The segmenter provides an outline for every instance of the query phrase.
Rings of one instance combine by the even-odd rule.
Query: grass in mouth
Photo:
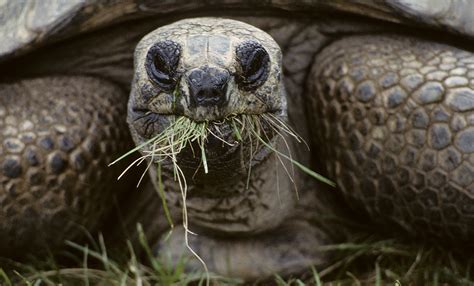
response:
[[[188,234],[194,234],[189,229],[186,202],[188,188],[185,176],[178,163],[177,156],[183,149],[194,144],[199,146],[201,164],[205,174],[209,171],[206,154],[206,144],[208,136],[213,136],[225,144],[233,146],[242,142],[249,142],[250,152],[247,180],[247,188],[248,188],[251,172],[251,165],[253,157],[263,146],[274,152],[290,179],[294,183],[292,174],[294,170],[288,170],[283,160],[288,160],[295,166],[307,174],[327,184],[334,186],[333,182],[310,169],[292,158],[290,148],[286,138],[292,138],[301,143],[305,143],[303,139],[292,130],[283,120],[272,114],[263,114],[259,115],[233,115],[220,122],[196,122],[184,116],[176,117],[173,123],[160,133],[129,151],[110,164],[114,164],[137,151],[141,151],[142,156],[129,165],[118,178],[119,179],[132,167],[148,161],[148,165],[139,180],[137,186],[139,185],[153,163],[157,163],[157,171],[158,193],[161,198],[165,214],[172,231],[173,225],[167,204],[163,187],[161,165],[166,159],[172,163],[174,179],[180,187],[183,204],[183,226],[185,230],[185,242],[188,249],[203,265],[206,273],[208,273],[206,264],[189,245]],[[288,154],[281,152],[272,145],[270,135],[265,131],[263,123],[270,128],[274,136],[281,138],[287,148]],[[219,128],[225,123],[232,127],[234,138],[233,142],[228,142]],[[196,154],[194,148],[192,154]]]
[[[286,141],[285,137],[293,138],[300,143],[305,141],[282,120],[273,114],[262,114],[260,115],[236,115],[230,116],[223,121],[212,123],[214,129],[208,121],[196,122],[184,116],[177,116],[174,122],[160,133],[132,149],[115,160],[109,165],[112,165],[134,153],[141,150],[143,155],[128,166],[119,177],[119,179],[132,167],[150,159],[146,171],[150,167],[153,162],[161,163],[165,160],[171,160],[174,171],[174,179],[179,182],[180,168],[177,161],[177,155],[185,148],[196,142],[200,150],[201,162],[205,173],[208,173],[208,167],[206,155],[206,144],[208,136],[212,136],[220,140],[225,144],[232,145],[248,140],[252,148],[257,152],[261,144],[268,148],[280,158],[288,160],[294,165],[307,174],[329,185],[334,186],[333,182],[310,169],[292,158],[288,143]],[[277,136],[283,139],[289,154],[285,154],[274,147],[270,142],[269,136],[263,129],[263,123],[267,124]],[[227,121],[232,127],[234,132],[235,140],[232,142],[227,142],[218,126]],[[138,185],[145,175],[146,170],[140,179]]]

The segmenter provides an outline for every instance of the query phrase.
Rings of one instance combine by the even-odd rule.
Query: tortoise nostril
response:
[[[207,87],[200,88],[199,87],[197,92],[194,96],[195,100],[198,105],[206,106],[211,105],[219,105],[225,102],[225,96],[226,88],[217,86],[206,88]]]
[[[205,106],[207,107],[216,106],[220,107],[224,106],[227,101],[226,95],[227,89],[227,84],[230,78],[229,72],[223,69],[205,66],[204,67],[192,70],[190,74],[188,75],[187,80],[189,88],[190,103],[191,107]]]

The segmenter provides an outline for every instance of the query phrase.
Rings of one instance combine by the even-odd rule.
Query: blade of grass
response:
[[[274,152],[279,154],[281,156],[288,160],[302,170],[302,171],[316,179],[324,183],[333,187],[337,186],[334,182],[327,178],[313,171],[307,167],[303,165],[297,161],[291,158],[285,154],[277,150],[272,146],[263,140],[257,133],[253,132],[254,134],[261,143]]]
[[[320,286],[322,285],[319,274],[314,266],[311,266],[312,273],[313,275],[313,279],[315,280],[316,286]]]
[[[11,286],[13,285],[11,281],[8,276],[3,269],[4,268],[0,268],[0,277],[6,285]]]
[[[89,278],[87,274],[88,274],[88,255],[89,249],[87,245],[86,245],[84,250],[83,253],[83,260],[84,278],[84,284],[85,286],[89,286],[90,285]]]
[[[167,205],[166,198],[164,190],[163,182],[162,181],[161,165],[159,162],[157,165],[158,191],[157,189],[158,193],[161,199],[166,218],[171,228],[174,228],[174,223],[173,223],[169,209]]]

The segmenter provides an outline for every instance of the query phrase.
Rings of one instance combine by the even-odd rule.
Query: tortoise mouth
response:
[[[169,122],[164,126],[160,126],[161,134],[168,132],[175,138],[168,141],[178,140],[184,142],[173,156],[162,157],[157,155],[153,163],[160,164],[165,172],[176,172],[176,163],[187,179],[195,183],[212,184],[218,184],[229,179],[247,176],[249,170],[267,158],[271,151],[263,142],[273,144],[275,133],[266,118],[271,116],[280,118],[281,112],[267,112],[260,114],[236,114],[220,120],[204,121],[195,121],[185,116],[167,115],[158,115],[163,118],[159,122]],[[178,120],[185,122],[186,126],[175,126]],[[185,134],[185,139],[179,138],[180,134]],[[182,130],[187,128],[190,130]]]

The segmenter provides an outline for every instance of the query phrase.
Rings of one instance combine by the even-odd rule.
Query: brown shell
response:
[[[313,13],[325,13],[331,10],[343,11],[394,22],[400,22],[430,26],[470,37],[474,36],[474,25],[470,24],[473,19],[474,1],[460,1],[400,0],[389,1],[369,0],[364,1],[356,0],[296,0],[291,2],[284,0],[252,1],[227,0],[213,1],[211,5],[205,1],[170,0],[169,1],[125,0],[118,1],[92,0],[43,1],[28,0],[24,1],[0,1],[0,60],[10,56],[20,54],[49,42],[69,37],[82,32],[88,31],[129,19],[149,16],[182,13],[197,10],[201,11],[209,9],[215,11],[221,9],[228,11],[232,9],[245,10],[270,10],[277,13],[292,13],[296,12]]]

